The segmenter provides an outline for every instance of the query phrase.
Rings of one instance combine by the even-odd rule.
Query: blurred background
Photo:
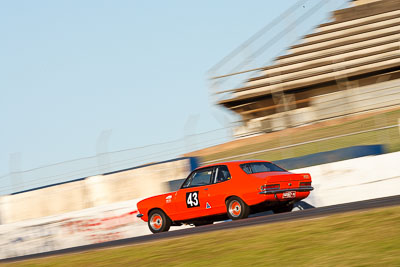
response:
[[[81,4],[77,19],[72,20],[70,16],[77,15],[73,7],[48,3],[34,7],[25,2],[26,9],[3,3],[9,13],[1,19],[5,22],[0,30],[9,37],[2,50],[11,67],[2,64],[3,80],[0,84],[6,95],[1,101],[5,126],[1,140],[4,146],[0,179],[0,233],[3,237],[4,258],[90,243],[94,240],[81,238],[89,224],[79,225],[76,237],[63,244],[57,243],[57,236],[69,230],[76,220],[96,220],[117,214],[132,218],[112,225],[121,228],[122,235],[113,235],[109,228],[96,228],[101,240],[119,239],[138,235],[143,225],[129,214],[141,198],[176,190],[190,171],[208,163],[241,159],[262,159],[273,161],[290,170],[310,171],[317,189],[308,203],[317,207],[335,203],[324,190],[333,190],[327,179],[345,173],[342,185],[350,187],[371,183],[380,188],[379,194],[371,195],[370,188],[363,188],[356,196],[344,198],[342,202],[347,202],[396,194],[391,191],[399,182],[400,168],[393,163],[400,159],[400,5],[399,0],[299,0],[280,3],[260,1],[251,5],[228,2],[189,5],[178,1],[170,5],[162,4],[156,9],[136,2],[110,8],[110,4],[99,7],[92,3]],[[22,223],[30,238],[19,237],[17,222]],[[368,169],[372,155],[381,173]],[[47,224],[54,230],[43,232],[39,226]],[[355,160],[346,165],[328,165],[347,160]],[[49,69],[47,74],[36,73],[35,69]],[[25,18],[20,20],[9,14],[19,14]],[[25,247],[23,251],[15,248],[15,243]],[[138,228],[122,228],[136,223]],[[54,42],[43,47],[45,40]],[[145,54],[145,65],[139,53]],[[386,167],[391,173],[382,172]],[[253,5],[260,5],[256,11]]]

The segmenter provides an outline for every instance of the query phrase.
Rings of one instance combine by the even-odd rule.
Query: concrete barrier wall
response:
[[[31,191],[19,194],[11,195],[0,197],[0,211],[1,223],[4,224],[29,219],[47,216],[77,210],[88,208],[85,193],[85,180],[79,181]]]
[[[146,166],[129,170],[105,174],[105,175],[90,177],[86,180],[86,184],[93,206],[139,198],[146,196],[159,194],[171,191],[167,181],[186,178],[190,171],[197,166],[191,164],[189,159],[184,159],[182,160],[176,160],[163,163]]]
[[[4,225],[0,225],[0,259],[8,258],[51,251],[80,246],[128,238],[150,234],[152,234],[148,228],[147,224],[135,216],[138,214],[137,207],[137,203],[142,199],[137,199],[115,203],[63,214],[18,222]],[[179,227],[171,227],[170,231],[191,227],[189,226],[181,226]]]
[[[17,194],[0,197],[0,223],[5,224],[30,219],[60,214],[68,212],[75,211],[107,204],[145,197],[146,196],[164,193],[171,191],[167,181],[185,178],[189,174],[191,170],[197,167],[197,161],[193,158],[182,158],[159,163],[86,178],[82,180],[57,185]]]
[[[365,200],[396,195],[400,195],[400,152],[396,152],[375,156],[370,156],[308,167],[294,170],[292,171],[297,173],[307,172],[311,174],[313,182],[314,190],[305,201],[313,206],[318,207]]]
[[[136,217],[137,211],[136,204],[139,200],[130,200],[113,204],[52,216],[29,220],[0,226],[0,258],[6,258],[57,250],[72,247],[108,241],[142,235],[146,234],[150,234],[146,224]]]

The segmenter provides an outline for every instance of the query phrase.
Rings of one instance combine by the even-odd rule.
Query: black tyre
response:
[[[250,210],[247,204],[241,199],[237,197],[232,197],[227,200],[226,204],[228,217],[233,220],[241,219],[246,218],[248,217]]]
[[[150,230],[152,233],[156,233],[165,232],[169,230],[171,225],[171,221],[169,217],[161,210],[157,209],[152,211],[149,214],[148,226]]]
[[[294,206],[294,204],[289,204],[291,205],[277,207],[273,209],[273,212],[277,214],[278,213],[280,213],[291,212]]]

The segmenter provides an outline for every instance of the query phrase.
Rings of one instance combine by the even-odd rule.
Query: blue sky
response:
[[[0,142],[0,174],[9,173],[9,158],[11,153],[20,152],[22,170],[71,159],[94,155],[96,151],[96,140],[102,131],[112,129],[108,149],[117,150],[183,138],[185,133],[185,124],[190,116],[197,116],[197,126],[191,133],[208,131],[222,127],[215,114],[221,113],[209,99],[206,71],[229,52],[291,5],[295,1],[181,1],[0,1],[0,117],[1,121]]]

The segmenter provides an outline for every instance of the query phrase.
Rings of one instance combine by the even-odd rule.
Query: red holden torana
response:
[[[191,224],[198,226],[229,218],[233,220],[245,218],[251,213],[271,210],[275,213],[288,212],[292,210],[294,203],[306,198],[312,189],[310,173],[293,174],[269,161],[255,160],[237,161],[214,164],[197,168],[187,177],[178,191],[151,197],[138,202],[137,206],[140,214],[138,216],[148,223],[149,229],[154,233],[168,231],[171,225],[176,226],[184,224]]]

